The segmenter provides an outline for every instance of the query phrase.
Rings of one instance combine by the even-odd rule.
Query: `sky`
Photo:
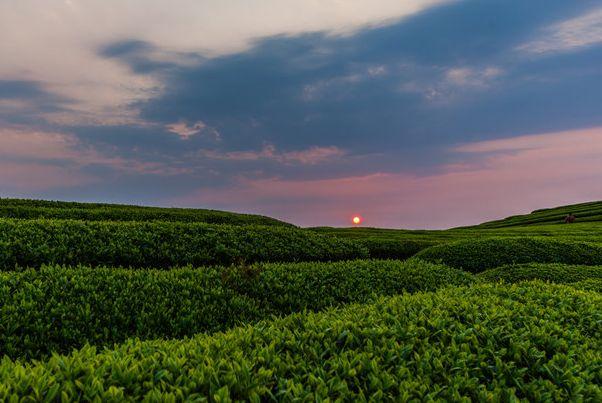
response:
[[[360,214],[366,226],[397,228],[444,228],[467,225],[547,207],[602,199],[602,5],[601,1],[531,0],[229,0],[0,0],[0,196],[220,209],[269,215],[303,226],[350,226],[353,215]]]

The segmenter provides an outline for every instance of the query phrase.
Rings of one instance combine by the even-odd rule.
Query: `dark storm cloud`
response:
[[[172,52],[163,50],[145,41],[133,40],[125,40],[112,43],[99,49],[99,54],[103,57],[121,60],[129,66],[135,73],[142,74],[153,74],[176,68],[178,65],[177,61],[198,62],[204,59],[202,56],[192,53]]]
[[[57,112],[62,110],[72,102],[68,99],[54,94],[46,90],[43,85],[35,81],[13,80],[0,80],[0,124],[2,121],[12,124],[26,124],[37,123],[39,113]]]
[[[46,97],[47,95],[40,87],[37,83],[29,81],[16,81],[0,80],[0,99],[29,99],[33,98]]]
[[[590,66],[601,61],[600,47],[589,49],[583,60],[574,54],[557,54],[544,63],[523,54],[515,48],[532,38],[542,27],[579,14],[594,3],[540,2],[492,2],[472,1],[437,7],[389,26],[365,30],[350,36],[335,36],[319,33],[291,37],[283,36],[260,40],[248,51],[204,61],[196,66],[175,68],[166,78],[164,94],[141,105],[143,118],[164,125],[177,121],[201,121],[223,134],[222,148],[230,150],[257,149],[267,142],[284,150],[333,145],[358,153],[383,152],[400,156],[399,168],[441,164],[444,155],[439,151],[455,143],[557,129],[588,126],[601,122],[597,107],[602,102],[600,72]],[[149,45],[132,42],[112,45],[108,54],[128,61],[131,54],[143,55]],[[464,83],[452,83],[447,75],[453,69],[465,69],[467,76]],[[498,72],[488,77],[486,71]]]

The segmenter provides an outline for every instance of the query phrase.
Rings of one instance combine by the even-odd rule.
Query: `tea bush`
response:
[[[412,230],[373,228],[365,227],[343,228],[319,227],[311,228],[312,231],[322,234],[332,235],[347,239],[370,242],[374,241],[376,247],[376,242],[385,241],[388,245],[392,242],[414,242],[430,244],[440,244],[463,240],[472,240],[496,237],[521,238],[530,237],[549,238],[559,240],[585,242],[602,244],[602,219],[598,222],[588,222],[579,218],[579,222],[570,225],[545,223],[536,225],[512,226],[493,228],[479,226],[456,228],[445,230]]]
[[[411,240],[388,239],[376,238],[365,238],[356,240],[368,250],[370,257],[376,259],[407,259],[424,249],[437,244],[436,242],[427,241]]]
[[[173,266],[192,265],[196,266],[217,264],[226,265],[241,261],[251,262],[260,261],[321,261],[342,260],[368,257],[368,251],[353,241],[318,234],[295,228],[272,226],[236,226],[195,223],[190,224],[158,222],[91,222],[64,220],[16,220],[0,219],[0,270],[9,270],[18,267],[38,267],[44,264],[143,267],[168,268]]]
[[[428,248],[416,254],[415,258],[433,262],[441,262],[451,267],[462,269],[475,273],[504,265],[528,263],[560,263],[578,265],[602,265],[602,245],[580,242],[575,242],[551,239],[527,237],[518,237],[516,238],[495,238],[464,240],[446,244],[438,245]]]
[[[0,199],[0,217],[18,219],[70,219],[90,221],[159,221],[182,222],[202,222],[216,224],[247,225],[269,225],[292,226],[291,224],[269,217],[257,215],[236,213],[216,210],[184,208],[168,208],[113,204],[52,201],[17,199]]]
[[[592,278],[584,280],[569,284],[573,287],[584,290],[599,292],[602,292],[602,279],[596,278]]]
[[[493,269],[487,270],[478,274],[477,278],[486,281],[501,281],[509,283],[535,279],[539,279],[556,283],[571,283],[589,279],[602,279],[602,266],[587,266],[579,265],[553,264],[540,264],[533,263],[529,264],[503,266]]]
[[[339,262],[324,264],[309,263],[256,265],[249,267],[235,267],[225,270],[225,281],[242,294],[259,301],[262,306],[269,306],[281,313],[288,313],[308,309],[322,309],[327,306],[346,303],[367,301],[373,294],[384,295],[393,295],[405,292],[430,291],[449,285],[466,285],[474,282],[474,276],[463,271],[421,261],[375,260],[359,260],[347,262]]]
[[[602,221],[602,202],[596,201],[552,208],[535,210],[529,214],[519,215],[508,217],[504,219],[487,222],[480,224],[475,227],[482,228],[500,228],[504,227],[549,224],[563,224],[565,217],[569,214],[573,214],[577,217],[577,222],[583,222]]]
[[[0,399],[5,401],[72,400],[124,401],[245,400],[321,401],[325,400],[422,401],[513,401],[520,399],[531,401],[600,401],[602,397],[602,345],[599,336],[602,332],[602,297],[599,293],[580,291],[568,286],[539,283],[514,285],[482,285],[468,288],[452,287],[441,291],[381,299],[369,305],[354,305],[321,313],[299,313],[277,320],[234,329],[228,332],[176,341],[129,341],[112,349],[99,351],[88,346],[64,356],[54,354],[48,361],[27,363],[4,360],[0,363]]]
[[[344,303],[369,301],[375,295],[386,295],[435,289],[446,285],[471,283],[474,277],[461,271],[427,263],[388,261],[353,261],[335,263],[271,264],[226,268],[187,268],[168,270],[135,270],[111,268],[78,268],[43,267],[39,270],[0,273],[0,354],[15,357],[39,358],[54,352],[67,352],[86,343],[105,345],[121,342],[129,337],[150,338],[178,338],[202,332],[212,332],[277,315],[308,309],[317,310]]]

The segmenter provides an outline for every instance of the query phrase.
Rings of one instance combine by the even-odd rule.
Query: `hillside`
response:
[[[576,222],[602,222],[602,201],[590,202],[535,210],[528,214],[511,216],[503,219],[486,222],[472,227],[475,228],[497,228],[517,226],[553,224],[562,224],[565,216],[570,213],[574,214],[576,218]]]
[[[0,218],[31,219],[49,218],[56,219],[74,219],[88,221],[158,221],[242,225],[266,225],[291,226],[293,225],[270,217],[257,215],[236,213],[216,210],[187,208],[169,208],[114,204],[54,201],[0,198]]]

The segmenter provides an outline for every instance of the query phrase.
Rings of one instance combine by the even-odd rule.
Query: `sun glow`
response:
[[[361,217],[359,216],[354,216],[352,219],[352,223],[355,225],[359,225],[363,221]]]

